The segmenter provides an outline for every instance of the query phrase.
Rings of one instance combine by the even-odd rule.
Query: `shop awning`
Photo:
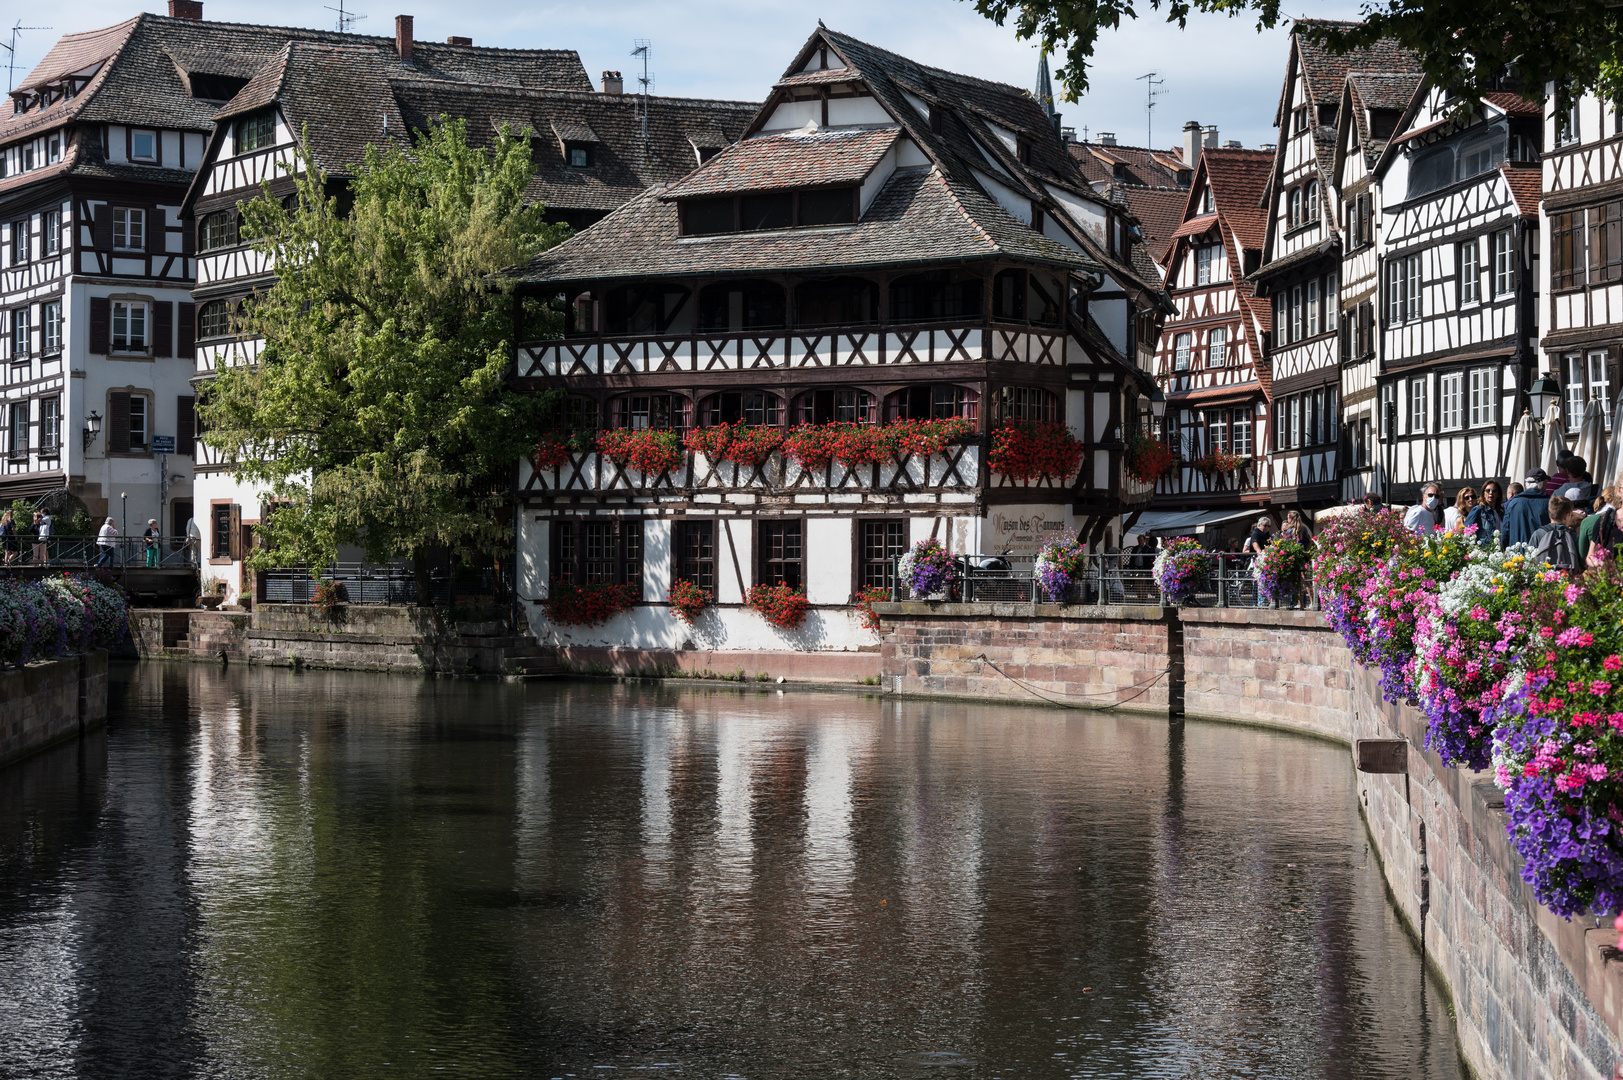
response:
[[[1258,507],[1246,508],[1226,508],[1198,511],[1164,512],[1145,512],[1128,531],[1135,535],[1178,535],[1190,533],[1199,527],[1253,516],[1262,513]]]

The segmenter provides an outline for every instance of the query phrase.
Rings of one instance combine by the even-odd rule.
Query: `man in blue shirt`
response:
[[[1535,469],[1525,480],[1525,490],[1507,501],[1505,505],[1502,532],[1503,543],[1506,548],[1519,543],[1530,543],[1535,532],[1549,522],[1548,511],[1548,495],[1544,489],[1549,477],[1542,469]]]

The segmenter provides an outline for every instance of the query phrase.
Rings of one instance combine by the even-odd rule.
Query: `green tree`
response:
[[[442,118],[410,149],[368,147],[354,178],[338,186],[307,157],[290,207],[266,192],[242,205],[243,228],[276,271],[274,284],[240,311],[239,331],[263,341],[254,363],[219,368],[200,405],[207,440],[241,481],[263,485],[278,506],[253,558],[255,565],[321,565],[334,559],[340,545],[359,545],[371,560],[422,556],[432,548],[493,552],[511,545],[511,524],[503,520],[512,467],[529,449],[550,402],[514,391],[505,380],[512,356],[515,296],[500,272],[567,236],[567,227],[545,223],[541,205],[524,205],[523,194],[532,176],[528,134],[500,130],[487,148],[469,145],[464,121]]]
[[[1623,35],[1619,32],[1623,0],[1530,0],[1511,4],[1470,0],[1365,0],[1361,25],[1303,20],[1302,31],[1337,53],[1391,38],[1416,53],[1433,84],[1456,87],[1468,99],[1500,87],[1502,73],[1513,67],[1523,93],[1540,98],[1547,81],[1572,90],[1595,90],[1612,99],[1623,96]],[[1012,16],[1018,38],[1039,40],[1046,51],[1067,57],[1059,74],[1072,101],[1088,86],[1088,66],[1102,31],[1119,27],[1122,19],[1138,19],[1138,9],[1132,0],[973,0],[975,9],[1001,26]],[[1166,12],[1166,20],[1183,28],[1192,12],[1237,16],[1255,15],[1259,31],[1280,23],[1280,0],[1149,0],[1149,9]]]

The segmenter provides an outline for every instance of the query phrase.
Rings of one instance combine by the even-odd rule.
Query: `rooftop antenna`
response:
[[[8,94],[14,87],[14,75],[16,63],[16,46],[19,33],[25,31],[53,29],[50,27],[22,26],[20,19],[11,30],[9,44],[5,42],[0,42],[0,46],[6,49],[8,53]]]
[[[1138,77],[1138,81],[1146,81],[1146,109],[1147,131],[1146,147],[1153,147],[1153,109],[1156,103],[1155,98],[1167,92],[1156,89],[1166,81],[1157,77],[1159,73],[1151,72]]]
[[[649,96],[652,84],[652,77],[649,72],[648,67],[651,50],[651,41],[647,39],[635,39],[631,57],[641,57],[644,70],[638,80],[640,87],[640,129],[642,141],[646,144],[648,135]]]
[[[366,15],[347,12],[344,7],[344,0],[339,0],[337,7],[324,5],[325,9],[337,13],[336,26],[337,32],[346,33],[351,31],[354,23],[365,19]]]

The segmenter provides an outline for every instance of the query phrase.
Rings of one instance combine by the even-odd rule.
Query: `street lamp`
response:
[[[90,444],[96,439],[100,432],[102,424],[102,419],[99,413],[93,411],[86,419],[86,423],[82,431],[82,449],[87,450]]]
[[[1560,400],[1561,392],[1560,386],[1549,373],[1541,373],[1529,387],[1528,392],[1531,408],[1536,419],[1542,423],[1549,406]]]
[[[1167,407],[1166,397],[1158,385],[1152,388],[1148,396],[1153,417],[1157,420],[1164,419]]]

